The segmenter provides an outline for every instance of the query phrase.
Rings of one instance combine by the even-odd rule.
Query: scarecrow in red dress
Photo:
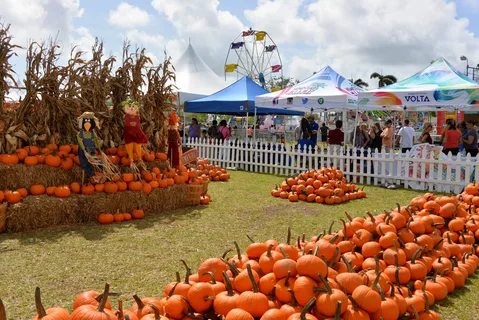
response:
[[[179,168],[180,164],[181,152],[181,138],[178,129],[178,124],[180,119],[173,110],[169,115],[168,125],[168,134],[167,132],[168,140],[168,157],[170,162],[170,166],[174,168]]]
[[[134,153],[136,153],[137,159],[140,164],[144,163],[142,160],[143,154],[142,145],[147,144],[148,140],[145,134],[141,129],[141,120],[139,114],[139,110],[140,106],[139,102],[129,99],[121,103],[124,108],[125,114],[124,121],[125,119],[124,128],[124,140],[125,146],[128,156],[131,160],[132,166],[135,160]]]

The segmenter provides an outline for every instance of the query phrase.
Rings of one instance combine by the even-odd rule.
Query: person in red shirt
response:
[[[461,143],[462,136],[461,132],[456,129],[456,125],[455,122],[451,122],[448,127],[444,135],[443,144],[443,148],[444,146],[443,152],[447,155],[450,151],[455,157],[459,152],[459,146]]]
[[[342,121],[341,120],[337,120],[335,124],[336,128],[337,129],[331,130],[329,131],[328,138],[328,143],[331,145],[343,145],[344,141],[344,133],[341,129],[342,125]]]
[[[142,163],[143,152],[142,151],[142,144],[147,144],[148,140],[145,134],[141,129],[141,120],[139,114],[139,109],[140,105],[138,101],[136,101],[129,99],[121,103],[124,108],[125,113],[124,122],[124,140],[125,146],[128,156],[131,160],[132,165],[135,160]],[[136,153],[137,158],[136,160],[133,153]]]

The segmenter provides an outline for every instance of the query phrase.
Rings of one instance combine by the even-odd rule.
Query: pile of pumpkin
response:
[[[210,163],[209,159],[205,158],[198,158],[197,162],[198,168],[198,170],[201,176],[202,177],[210,179],[210,181],[228,181],[230,177],[230,176],[226,169],[221,168],[220,166],[216,165]]]
[[[261,320],[316,320],[320,319],[353,320],[440,319],[439,315],[429,308],[436,302],[446,299],[448,295],[465,285],[466,279],[474,274],[479,264],[475,244],[479,237],[479,196],[479,184],[467,185],[464,194],[456,196],[436,196],[429,193],[412,199],[408,206],[400,206],[389,212],[353,218],[347,214],[345,220],[341,219],[342,228],[332,233],[332,224],[330,230],[306,240],[304,235],[298,237],[296,243],[291,243],[291,229],[285,242],[273,240],[258,243],[249,237],[251,242],[243,253],[235,241],[236,255],[228,258],[229,250],[221,257],[210,258],[202,262],[194,274],[185,262],[186,274],[184,280],[177,279],[165,286],[162,298],[149,297],[141,299],[135,295],[135,302],[128,311],[123,311],[120,304],[119,311],[113,312],[107,299],[109,286],[103,294],[89,291],[80,295],[74,302],[73,320],[96,319],[106,314],[102,319],[156,320],[189,319]],[[61,312],[67,317],[66,309],[50,309],[45,312],[38,308],[40,316]]]
[[[97,221],[101,224],[110,224],[114,222],[120,222],[129,221],[133,219],[143,219],[145,215],[143,210],[139,208],[135,209],[130,213],[126,212],[122,214],[119,210],[115,213],[100,213],[97,218]]]
[[[124,173],[120,176],[114,177],[113,181],[108,181],[104,183],[95,183],[91,181],[83,185],[77,182],[72,183],[71,185],[51,186],[45,186],[41,184],[33,185],[29,190],[22,188],[15,190],[0,191],[0,203],[4,200],[11,204],[17,203],[29,195],[41,195],[45,194],[62,198],[69,197],[72,193],[77,194],[91,195],[96,192],[104,192],[110,194],[128,190],[133,191],[142,191],[147,194],[151,193],[154,188],[166,188],[175,184],[203,184],[208,178],[199,177],[196,169],[187,169],[183,166],[178,169],[166,169],[161,172],[159,168],[155,167],[150,170],[141,170],[141,177],[137,176],[132,173]]]
[[[317,170],[312,170],[301,173],[297,176],[286,179],[278,186],[271,190],[271,195],[278,198],[287,199],[291,202],[297,202],[298,200],[310,202],[322,203],[330,205],[339,204],[348,201],[366,197],[366,192],[357,188],[353,183],[347,183],[343,175],[342,171],[334,168],[324,168]]]
[[[22,163],[28,166],[43,164],[53,167],[61,167],[66,170],[70,170],[74,164],[78,165],[80,164],[78,156],[78,145],[65,145],[59,146],[55,144],[49,144],[42,148],[35,146],[27,146],[16,150],[15,153],[9,154],[0,154],[0,162],[7,165]],[[105,153],[113,164],[118,165],[128,166],[131,164],[131,160],[127,155],[124,145],[118,147],[106,148]],[[167,161],[167,154],[159,152],[148,151],[143,154],[143,160],[146,162],[152,162],[156,159],[163,161]]]

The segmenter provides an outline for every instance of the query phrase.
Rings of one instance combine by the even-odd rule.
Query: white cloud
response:
[[[427,66],[431,60],[443,56],[460,69],[464,67],[459,58],[463,54],[473,61],[479,62],[479,41],[468,29],[468,20],[463,18],[458,19],[455,3],[444,0],[416,0],[393,1],[371,0],[358,1],[338,0],[333,1],[318,0],[307,3],[299,0],[278,0],[273,3],[267,0],[259,0],[256,10],[246,10],[245,15],[255,28],[265,29],[281,46],[292,49],[300,43],[301,48],[297,47],[295,55],[288,49],[283,64],[287,75],[303,79],[319,68],[330,65],[346,77],[361,78],[370,82],[371,87],[376,85],[368,77],[374,71],[395,75],[401,80]],[[270,10],[273,5],[276,11]]]
[[[152,5],[160,14],[164,14],[170,23],[172,23],[178,34],[180,43],[183,44],[179,54],[186,49],[188,38],[191,38],[192,44],[200,57],[216,72],[222,76],[224,68],[224,61],[230,44],[241,31],[245,28],[239,19],[228,11],[218,10],[219,1],[215,0],[177,0],[173,1],[165,0],[153,0]],[[168,46],[168,52],[174,59],[179,57],[170,52],[170,46]]]
[[[137,7],[131,5],[125,2],[121,2],[115,10],[110,11],[108,21],[111,24],[122,28],[129,29],[134,29],[134,28],[147,25],[150,21],[150,17],[147,12]]]
[[[466,5],[467,6],[475,12],[479,11],[479,0],[463,0],[463,1]]]

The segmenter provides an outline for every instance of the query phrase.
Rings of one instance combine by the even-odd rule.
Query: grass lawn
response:
[[[57,228],[26,234],[0,234],[0,296],[6,304],[8,319],[31,319],[35,313],[34,292],[36,285],[41,287],[45,307],[58,305],[71,309],[74,298],[79,292],[92,289],[101,290],[105,282],[109,282],[113,291],[119,291],[127,307],[131,306],[132,295],[161,297],[165,284],[174,280],[175,271],[185,272],[178,259],[185,259],[195,271],[201,261],[209,257],[219,256],[227,248],[233,247],[233,241],[237,240],[243,249],[248,243],[246,233],[258,240],[264,241],[270,238],[285,240],[287,227],[291,226],[295,237],[303,233],[309,237],[318,234],[334,220],[344,216],[345,211],[358,216],[367,211],[380,211],[394,207],[397,202],[404,204],[419,193],[415,191],[394,190],[366,187],[368,198],[334,206],[304,203],[294,203],[270,197],[270,189],[282,181],[280,177],[242,172],[231,172],[231,180],[226,183],[212,183],[209,191],[214,201],[208,206],[195,207],[149,216],[143,220],[105,226],[93,224]],[[435,308],[441,313],[443,319],[479,319],[479,306],[476,302],[479,284],[475,275],[463,289],[457,291]],[[117,298],[112,298],[115,309]]]

